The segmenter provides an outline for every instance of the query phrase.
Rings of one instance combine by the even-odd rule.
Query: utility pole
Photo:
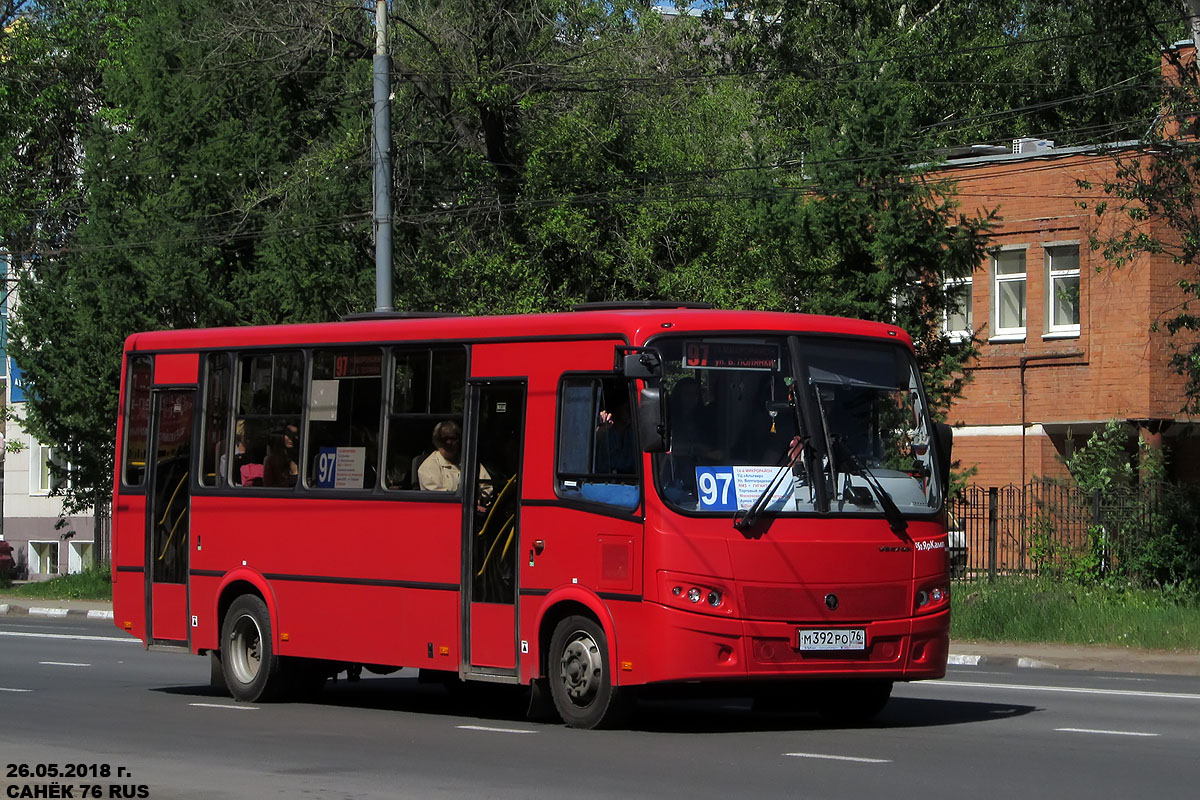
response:
[[[392,274],[392,210],[390,193],[391,189],[390,62],[387,52],[387,0],[376,0],[376,49],[373,61],[374,121],[373,130],[374,200],[373,216],[376,251],[376,312],[393,311]]]

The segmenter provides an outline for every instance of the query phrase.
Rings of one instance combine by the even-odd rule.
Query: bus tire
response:
[[[225,694],[228,694],[228,689],[225,677],[224,668],[220,652],[216,650],[210,650],[208,654],[210,669],[210,687]]]
[[[241,595],[230,605],[222,626],[221,653],[226,685],[235,700],[249,702],[271,699],[280,689],[281,673],[280,657],[275,654],[269,611],[264,601],[256,595]]]
[[[627,719],[631,706],[630,690],[613,685],[607,639],[602,628],[594,619],[574,614],[558,622],[551,639],[548,669],[550,691],[557,713],[567,725],[574,728],[589,729],[619,725]]]

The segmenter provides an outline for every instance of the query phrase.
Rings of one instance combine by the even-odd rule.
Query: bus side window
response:
[[[305,360],[302,353],[295,351],[274,353],[257,353],[244,355],[239,359],[238,412],[234,428],[234,444],[229,472],[233,486],[256,486],[291,487],[296,484],[299,468],[299,432]]]
[[[207,362],[203,411],[203,423],[200,482],[204,486],[222,486],[228,481],[229,453],[229,434],[231,379],[230,356],[226,353],[214,353],[209,355]]]
[[[129,486],[142,486],[145,480],[146,464],[149,435],[152,373],[152,358],[148,356],[136,356],[129,359],[129,372],[126,388],[128,399],[125,421],[125,439],[123,457],[123,482]]]
[[[454,421],[462,428],[467,374],[467,353],[465,347],[447,347],[395,348],[392,380],[392,396],[387,425],[387,444],[384,462],[384,489],[399,491],[420,490],[417,473],[421,463],[435,450],[432,439],[434,428],[439,422]]]
[[[557,489],[560,497],[634,509],[640,502],[639,464],[641,454],[632,418],[629,382],[623,379],[607,377],[571,377],[561,382],[556,474]]]
[[[319,350],[313,353],[309,400],[309,425],[306,438],[307,486],[319,488],[354,489],[375,489],[378,466],[378,433],[382,403],[382,350],[376,348],[341,348],[334,350]]]

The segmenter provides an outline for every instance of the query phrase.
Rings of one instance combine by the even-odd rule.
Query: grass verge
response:
[[[952,593],[952,638],[963,640],[1036,642],[1102,645],[1173,651],[1200,651],[1200,598],[1188,595],[1127,589],[1095,588],[1039,579],[1020,578],[988,582],[980,581],[955,584]]]
[[[55,599],[110,600],[112,595],[111,577],[109,571],[93,568],[77,573],[61,576],[42,582],[35,582],[17,585],[0,586],[5,596],[10,598],[39,599],[44,600]]]

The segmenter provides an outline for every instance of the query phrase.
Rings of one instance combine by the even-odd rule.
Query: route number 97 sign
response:
[[[768,504],[767,509],[779,510],[791,501],[794,495],[795,481],[788,467],[760,466],[696,466],[696,479],[699,507],[706,511],[735,511],[749,508],[774,480],[781,478]],[[780,478],[780,472],[786,473]]]

